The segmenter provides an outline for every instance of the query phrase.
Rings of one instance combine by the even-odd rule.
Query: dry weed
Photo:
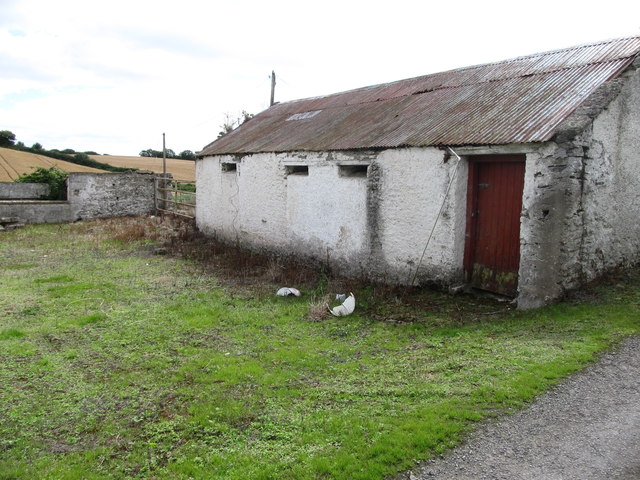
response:
[[[326,294],[316,299],[310,300],[308,309],[307,320],[314,322],[319,322],[324,320],[330,317],[329,309],[330,295]]]
[[[228,244],[206,236],[197,230],[194,222],[180,217],[164,216],[159,226],[164,232],[158,240],[158,244],[162,245],[169,253],[182,256],[196,261],[200,267],[210,272],[221,276],[231,283],[258,287],[289,286],[299,288],[309,288],[317,284],[319,277],[319,271],[313,265],[305,264],[294,258],[286,258],[282,256],[271,255],[242,248],[236,245]]]
[[[124,242],[129,242],[142,240],[146,238],[146,231],[145,226],[140,223],[128,223],[127,225],[123,226],[115,231],[113,237],[114,240]]]

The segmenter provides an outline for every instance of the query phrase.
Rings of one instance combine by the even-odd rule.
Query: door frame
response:
[[[478,190],[476,187],[479,165],[489,163],[523,163],[525,167],[525,176],[526,174],[526,154],[483,154],[481,155],[470,155],[466,156],[468,163],[467,200],[464,254],[463,265],[465,282],[471,283],[473,271],[474,255],[474,246],[478,231],[477,225],[478,219],[475,210],[477,208],[478,194]],[[520,257],[518,260],[518,267],[520,264]],[[520,228],[523,226],[520,220]]]

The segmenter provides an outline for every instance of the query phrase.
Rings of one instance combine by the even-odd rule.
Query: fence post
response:
[[[156,209],[163,211],[168,211],[168,199],[170,194],[169,189],[170,184],[172,177],[171,173],[164,175],[156,175],[156,203]]]
[[[158,180],[157,175],[154,175],[154,198],[153,196],[154,202],[154,214],[157,215],[158,213]]]

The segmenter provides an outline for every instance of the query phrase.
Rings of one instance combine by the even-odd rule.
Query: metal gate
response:
[[[520,219],[524,182],[525,159],[523,155],[488,155],[469,157],[468,205],[467,214],[467,242],[465,250],[465,268],[469,282],[473,287],[515,297],[517,291],[520,256]]]
[[[155,177],[156,190],[155,203],[156,210],[159,212],[183,216],[189,218],[195,218],[196,196],[196,186],[194,182],[174,179],[169,176],[164,176],[159,175]]]

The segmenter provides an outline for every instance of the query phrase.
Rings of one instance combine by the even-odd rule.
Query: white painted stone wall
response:
[[[408,283],[413,276],[457,165],[455,157],[445,160],[445,152],[435,148],[410,148],[368,152],[301,152],[285,154],[266,153],[241,156],[226,155],[198,159],[196,167],[197,189],[196,221],[201,231],[227,241],[236,242],[249,247],[313,258],[321,262],[327,262],[337,271],[391,282]],[[461,281],[464,241],[464,223],[466,207],[466,166],[463,161],[458,170],[417,276],[418,281],[449,283]],[[368,171],[354,174],[349,168],[355,165],[368,166]],[[222,171],[227,163],[237,163],[236,170]],[[297,172],[295,167],[308,167],[308,173]]]
[[[414,275],[424,251],[417,278],[418,282],[450,283],[462,281],[466,204],[466,161],[459,164],[454,156],[445,163],[443,150],[432,148],[425,149],[411,148],[397,150],[386,150],[380,153],[378,162],[381,173],[380,204],[380,242],[385,272],[378,272],[379,276],[387,274],[387,280],[408,284]],[[425,247],[433,228],[433,234],[425,252]],[[453,177],[453,182],[448,195],[444,197]]]
[[[569,290],[596,278],[607,271],[620,266],[625,267],[640,261],[640,70],[631,69],[624,75],[626,79],[621,91],[578,135],[559,144],[548,142],[527,156],[521,228],[521,261],[520,265],[518,305],[522,308],[538,307],[560,298]]]
[[[628,78],[618,97],[593,121],[593,132],[586,160],[585,179],[585,219],[586,229],[582,252],[585,278],[589,280],[594,278],[605,271],[618,266],[627,266],[640,260],[640,69],[633,72],[627,72]]]
[[[368,247],[367,220],[367,176],[355,177],[340,176],[336,162],[346,158],[342,155],[329,154],[310,159],[301,159],[301,163],[310,165],[308,175],[297,173],[287,175],[285,190],[286,213],[285,224],[281,226],[290,232],[289,241],[293,247],[304,252],[311,252],[315,256],[334,263],[354,264],[361,268],[366,264],[365,257]]]

